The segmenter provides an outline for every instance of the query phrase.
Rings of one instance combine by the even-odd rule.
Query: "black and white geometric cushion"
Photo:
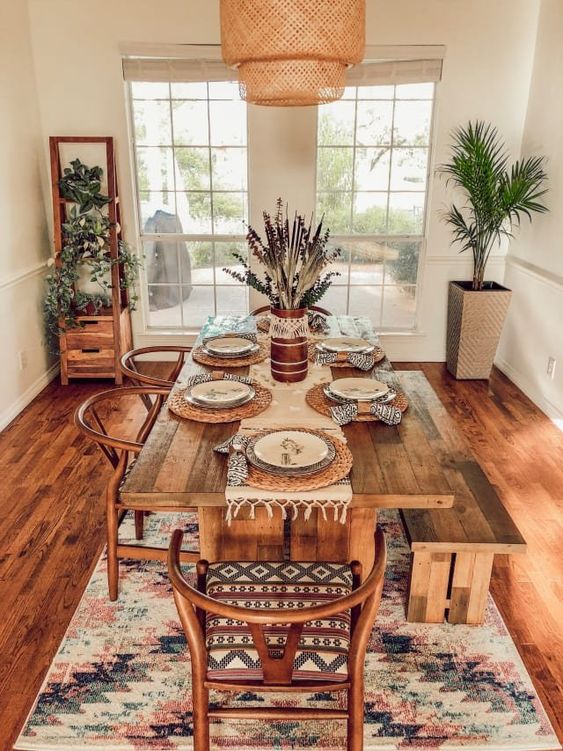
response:
[[[206,589],[209,596],[222,602],[245,608],[260,608],[278,611],[285,609],[303,609],[342,597],[351,592],[352,576],[349,564],[338,563],[281,561],[277,562],[222,562],[209,565]],[[327,681],[345,681],[348,676],[347,668],[350,637],[350,611],[329,618],[308,622],[304,626],[294,662],[293,679]],[[260,660],[247,624],[208,613],[206,633],[208,653],[208,679],[261,680],[263,676]],[[286,640],[287,626],[275,624],[265,628],[266,641],[274,654],[278,645],[281,654]]]

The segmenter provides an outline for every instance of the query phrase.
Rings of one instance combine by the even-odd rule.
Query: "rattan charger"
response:
[[[248,464],[248,478],[246,482],[248,486],[271,491],[310,491],[330,486],[345,478],[352,468],[353,460],[352,454],[343,441],[321,431],[291,427],[291,430],[297,430],[319,436],[330,441],[334,445],[336,452],[335,458],[327,467],[312,475],[304,477],[285,477],[271,474]]]
[[[334,368],[352,368],[354,367],[347,359],[349,353],[346,352],[342,353],[338,353],[336,362],[327,364],[327,367]],[[379,346],[375,344],[375,349],[369,354],[373,357],[374,365],[382,361],[386,357],[384,350]],[[316,348],[317,344],[322,342],[322,338],[318,341],[310,342],[308,346],[309,360],[314,363],[317,351]]]
[[[223,358],[216,356],[212,356],[205,353],[201,345],[195,348],[192,352],[192,357],[194,361],[204,365],[225,368],[225,369],[245,366],[259,363],[265,360],[269,355],[269,340],[264,341],[257,341],[260,350],[249,356],[236,358]]]
[[[306,400],[309,405],[319,413],[332,418],[331,408],[339,404],[331,400],[325,395],[324,390],[325,384],[319,384],[309,390],[306,394]],[[409,403],[405,393],[393,387],[397,392],[397,396],[389,403],[396,407],[403,413],[408,409]],[[370,413],[360,413],[354,418],[353,422],[372,422],[379,421],[378,417]]]
[[[235,422],[245,418],[254,417],[268,408],[272,400],[272,393],[266,388],[260,385],[256,381],[252,381],[251,385],[255,391],[255,397],[249,402],[237,407],[211,410],[197,407],[184,400],[185,388],[175,388],[171,393],[167,401],[168,408],[177,416],[197,422],[210,423],[226,423]]]

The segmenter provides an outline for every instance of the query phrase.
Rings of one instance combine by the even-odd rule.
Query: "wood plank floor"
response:
[[[71,423],[74,408],[89,395],[108,387],[106,382],[92,382],[62,387],[53,382],[0,437],[0,711],[0,751],[10,751],[103,546],[104,526],[103,490],[110,468],[97,450],[79,435]],[[477,458],[529,544],[528,556],[496,557],[492,586],[493,594],[561,740],[563,736],[563,557],[563,434],[509,381],[496,371],[490,382],[455,382],[440,364],[400,364],[397,369],[422,369],[470,443]],[[139,412],[132,402],[127,416],[130,431]],[[159,372],[159,365],[150,365],[151,370]]]

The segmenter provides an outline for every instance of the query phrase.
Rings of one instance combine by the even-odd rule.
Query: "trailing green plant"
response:
[[[120,240],[118,244],[118,259],[112,259],[110,255],[110,239],[112,224],[104,210],[110,199],[101,192],[101,179],[104,173],[100,167],[88,167],[77,159],[71,162],[72,169],[66,168],[60,181],[60,193],[66,199],[75,202],[68,212],[66,220],[62,225],[63,244],[61,250],[56,259],[50,259],[51,271],[47,277],[47,290],[44,304],[47,328],[50,334],[59,334],[62,321],[66,329],[79,325],[75,318],[91,304],[96,312],[111,305],[111,272],[113,265],[120,264],[120,287],[129,291],[129,306],[134,311],[137,300],[136,284],[141,263],[140,259],[124,241]],[[85,273],[88,277],[88,281],[98,287],[97,292],[85,292],[80,289],[81,276]]]
[[[549,210],[542,200],[547,191],[544,186],[548,176],[544,170],[545,157],[540,156],[528,157],[509,165],[509,153],[495,126],[477,121],[454,130],[451,161],[442,165],[438,171],[448,176],[448,181],[465,193],[465,203],[460,206],[453,204],[444,215],[444,221],[453,228],[454,243],[460,243],[461,252],[471,250],[473,257],[473,290],[480,290],[485,286],[484,277],[486,267],[492,248],[504,238],[512,238],[515,226],[520,226],[523,214],[532,220],[532,213],[544,213]]]
[[[313,305],[321,299],[331,285],[333,277],[338,276],[338,272],[325,272],[326,268],[340,256],[340,249],[328,246],[330,233],[328,229],[323,232],[323,219],[314,229],[312,221],[307,225],[304,216],[296,214],[290,227],[287,205],[284,210],[282,198],[278,198],[274,217],[264,210],[263,214],[266,239],[265,243],[252,227],[248,226],[247,241],[251,254],[264,268],[263,276],[259,276],[251,269],[249,261],[235,250],[232,254],[243,267],[243,272],[226,267],[222,270],[239,281],[247,284],[268,298],[272,306],[284,309],[297,309]]]

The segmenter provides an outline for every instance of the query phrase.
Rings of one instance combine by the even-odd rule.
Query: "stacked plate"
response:
[[[343,352],[350,353],[354,353],[369,354],[374,351],[375,345],[371,344],[368,340],[350,337],[337,337],[333,338],[328,338],[321,341],[315,347],[322,352],[328,352],[339,353]]]
[[[222,337],[216,337],[206,340],[202,346],[202,351],[208,355],[225,359],[246,357],[256,353],[259,349],[259,345],[252,341],[246,338],[233,336],[226,336]]]
[[[324,388],[324,392],[327,397],[336,402],[345,403],[369,402],[376,401],[382,403],[386,403],[391,401],[398,395],[388,385],[384,383],[371,378],[351,377],[349,378],[343,378],[334,380]]]
[[[232,380],[221,379],[208,381],[188,387],[184,395],[185,400],[191,404],[200,408],[207,409],[227,409],[240,406],[252,400],[255,395],[255,391],[253,387],[247,384]]]
[[[290,477],[301,477],[311,475],[324,469],[335,459],[336,451],[333,443],[326,437],[302,431],[290,430],[278,430],[252,439],[247,446],[246,453],[248,462],[257,468],[272,474]]]

